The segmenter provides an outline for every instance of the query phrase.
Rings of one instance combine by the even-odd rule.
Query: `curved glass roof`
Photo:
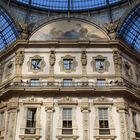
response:
[[[122,2],[127,1],[125,0],[14,0],[17,2],[21,3],[25,5],[32,5],[30,6],[35,7],[43,9],[51,10],[55,10],[59,11],[60,10],[64,11],[71,10],[69,11],[85,10],[94,9],[98,8],[107,7],[109,5],[114,5],[119,3]]]
[[[17,39],[17,35],[18,35],[17,31],[13,22],[10,18],[5,11],[5,10],[0,7],[0,52],[8,45],[9,45]]]
[[[132,11],[124,22],[119,32],[119,38],[123,39],[124,40],[131,46],[136,50],[139,52],[140,52],[140,4],[138,7],[133,10]]]

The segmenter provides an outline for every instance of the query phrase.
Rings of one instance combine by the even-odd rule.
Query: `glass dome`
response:
[[[87,10],[106,7],[109,5],[113,5],[123,2],[127,1],[125,0],[14,0],[17,2],[25,5],[29,5],[29,4],[33,7],[49,10],[64,11],[70,10],[71,11],[83,10]]]
[[[0,7],[0,51],[1,51],[8,45],[9,45],[16,40],[18,35],[17,31],[13,22],[10,18],[5,11],[5,10]]]
[[[129,15],[125,20],[119,32],[119,39],[120,37],[123,41],[124,40],[131,46],[136,50],[139,52],[140,52],[140,4],[138,7],[133,10],[132,11]]]

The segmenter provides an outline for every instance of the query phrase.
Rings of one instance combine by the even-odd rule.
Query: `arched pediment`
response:
[[[96,25],[94,24],[90,24],[86,22],[80,21],[82,20],[77,20],[73,19],[69,21],[65,19],[61,20],[58,20],[48,24],[39,29],[35,32],[34,32],[30,38],[30,40],[32,40],[37,41],[37,40],[41,41],[56,40],[93,40],[91,41],[98,40],[109,40],[109,38],[107,34],[101,29]]]

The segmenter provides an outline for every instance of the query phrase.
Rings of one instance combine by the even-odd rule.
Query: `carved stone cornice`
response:
[[[68,97],[61,98],[63,99],[58,100],[58,105],[77,105],[78,103],[78,101],[73,99],[72,98],[67,96]]]

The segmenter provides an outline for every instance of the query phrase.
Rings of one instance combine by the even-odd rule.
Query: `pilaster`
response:
[[[117,101],[117,110],[119,114],[120,124],[121,139],[122,140],[130,140],[130,136],[128,123],[129,123],[128,117],[129,113],[128,115],[128,108],[129,110],[127,102],[122,98],[118,98]]]
[[[88,98],[87,100],[85,99],[86,100],[82,102],[81,106],[81,110],[83,118],[83,140],[89,140],[89,132],[90,134],[89,129],[89,114],[90,110],[89,107]]]

